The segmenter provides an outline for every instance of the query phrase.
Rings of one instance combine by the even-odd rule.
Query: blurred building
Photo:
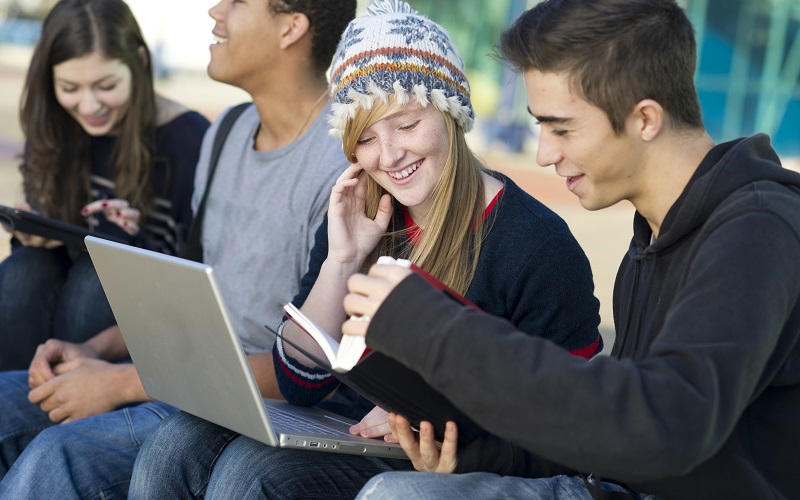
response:
[[[757,132],[768,133],[781,156],[800,156],[800,20],[800,0],[679,0],[696,27],[698,43],[698,68],[696,81],[705,121],[709,132],[716,141],[723,141]],[[530,119],[525,114],[525,93],[498,61],[489,57],[502,29],[526,9],[536,4],[539,0],[463,0],[455,3],[436,0],[411,0],[412,6],[444,26],[450,33],[465,60],[473,90],[476,111],[489,138],[513,150],[519,150],[529,132]]]
[[[800,150],[800,18],[800,0],[686,0],[686,8],[696,27],[698,42],[698,67],[696,81],[708,130],[715,139],[723,140],[762,131],[770,135],[777,150],[783,156],[800,156]]]
[[[686,9],[696,28],[698,43],[698,68],[696,79],[705,121],[711,135],[717,142],[762,131],[770,136],[781,156],[800,156],[800,0],[678,0]],[[437,0],[409,0],[412,6],[446,27],[464,58],[472,88],[479,129],[489,142],[513,151],[520,151],[531,134],[531,121],[525,112],[526,98],[521,79],[491,55],[502,31],[520,14],[540,0],[463,0],[456,2]],[[205,71],[213,23],[207,11],[218,0],[128,0],[152,51],[158,76],[165,77],[173,71]],[[56,0],[0,0],[0,44],[32,45],[37,40],[41,18]],[[358,0],[360,14],[370,0]]]

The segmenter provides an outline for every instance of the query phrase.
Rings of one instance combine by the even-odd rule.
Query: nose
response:
[[[545,167],[559,163],[563,157],[558,146],[555,143],[556,141],[548,136],[544,131],[541,131],[539,137],[536,159],[537,164],[542,167]]]
[[[101,106],[101,104],[96,97],[94,92],[90,90],[82,93],[80,100],[78,104],[78,113],[85,116],[89,116],[94,115]]]
[[[396,166],[398,162],[404,155],[404,149],[394,142],[391,137],[386,137],[380,141],[381,148],[380,149],[380,167],[384,169],[390,169]]]
[[[221,8],[222,4],[227,0],[220,0],[220,1],[211,7],[208,12],[209,16],[216,21],[220,21],[221,17]]]

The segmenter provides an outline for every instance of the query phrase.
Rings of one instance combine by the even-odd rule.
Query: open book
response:
[[[367,350],[364,337],[348,335],[343,336],[341,344],[338,342],[291,303],[283,306],[290,319],[313,338],[319,345],[326,357],[330,368],[339,373],[347,372],[355,366]]]
[[[418,374],[392,358],[366,347],[364,337],[344,336],[341,345],[292,304],[288,304],[285,309],[290,319],[317,341],[325,354],[325,360],[311,353],[267,327],[270,332],[280,337],[282,341],[292,346],[364,397],[385,410],[403,415],[416,427],[422,420],[433,423],[437,439],[442,440],[446,421],[455,421],[458,426],[458,440],[462,445],[469,442],[483,430],[443,395],[431,386]],[[421,269],[407,261],[381,257],[378,262],[382,264],[395,264],[410,268],[427,280],[435,287],[459,302],[479,310],[476,306]]]

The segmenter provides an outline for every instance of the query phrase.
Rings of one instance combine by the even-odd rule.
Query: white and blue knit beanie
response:
[[[388,100],[389,94],[394,93],[400,104],[406,104],[412,95],[424,107],[430,102],[438,109],[452,116],[466,133],[473,127],[474,113],[471,103],[469,85],[465,76],[463,63],[447,33],[442,27],[416,12],[408,3],[397,0],[376,0],[363,15],[352,20],[343,34],[331,66],[331,79],[332,115],[329,121],[332,126],[331,135],[342,138],[347,121],[354,117],[358,108],[371,109],[375,99]]]

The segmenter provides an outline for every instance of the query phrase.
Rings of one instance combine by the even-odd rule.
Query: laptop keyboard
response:
[[[273,407],[265,407],[273,424],[273,426],[285,429],[292,429],[298,431],[302,431],[320,433],[335,436],[351,436],[348,433],[339,431],[323,425],[283,411]]]

